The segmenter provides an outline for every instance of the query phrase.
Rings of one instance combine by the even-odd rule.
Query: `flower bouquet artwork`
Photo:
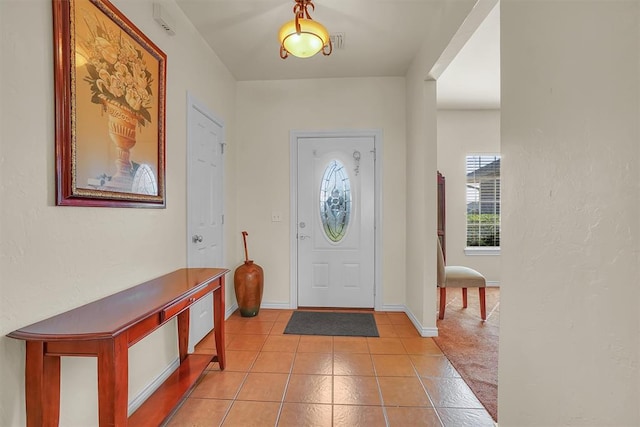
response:
[[[104,186],[127,192],[131,192],[133,177],[129,151],[136,145],[136,128],[152,121],[149,110],[152,106],[152,77],[146,66],[141,50],[134,47],[121,31],[110,30],[103,21],[87,14],[83,18],[89,30],[88,37],[78,42],[76,57],[86,61],[85,66],[88,74],[82,79],[90,85],[92,95],[91,102],[100,105],[108,117],[108,130],[109,136],[117,148],[116,173]]]
[[[53,0],[54,9],[56,108],[57,200],[58,205],[149,207],[164,207],[165,131],[165,89],[166,55],[145,36],[141,31],[107,0]]]

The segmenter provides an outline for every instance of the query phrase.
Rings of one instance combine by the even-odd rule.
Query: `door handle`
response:
[[[302,240],[309,238],[311,238],[311,236],[307,235],[299,235],[299,239]]]
[[[193,235],[192,238],[193,243],[199,243],[203,241],[203,236],[201,235]]]

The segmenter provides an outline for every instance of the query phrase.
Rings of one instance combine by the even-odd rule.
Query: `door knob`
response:
[[[192,239],[193,243],[199,243],[203,241],[203,236],[201,235],[193,235]]]

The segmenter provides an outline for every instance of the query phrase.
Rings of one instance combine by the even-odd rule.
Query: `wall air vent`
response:
[[[344,49],[345,33],[343,32],[339,32],[331,34],[330,35],[330,41],[331,39],[333,49]]]
[[[175,35],[175,24],[172,17],[168,15],[167,11],[158,3],[153,3],[153,17],[160,26],[164,29],[166,33],[172,36]]]

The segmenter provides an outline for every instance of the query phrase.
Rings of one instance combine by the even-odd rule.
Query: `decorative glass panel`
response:
[[[346,233],[350,218],[352,198],[351,197],[350,180],[343,164],[337,160],[332,160],[327,166],[323,175],[320,190],[320,215],[324,231],[327,237],[333,242],[338,242],[343,238]]]

